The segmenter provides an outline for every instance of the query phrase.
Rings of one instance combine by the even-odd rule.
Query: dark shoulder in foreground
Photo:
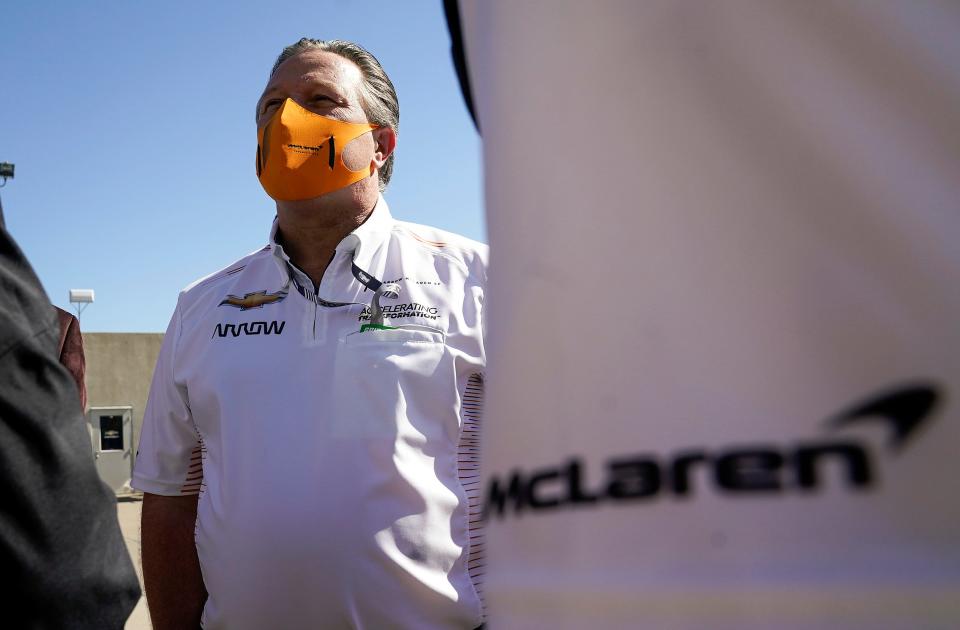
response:
[[[3,506],[0,516],[0,565],[8,578],[0,596],[5,628],[120,628],[138,601],[141,591],[117,521],[115,496],[97,476],[76,385],[58,358],[59,327],[54,311],[32,268],[5,229],[0,227],[0,370],[0,459],[4,465]]]

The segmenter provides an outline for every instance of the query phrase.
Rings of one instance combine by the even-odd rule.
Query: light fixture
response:
[[[0,187],[3,187],[6,183],[7,179],[13,179],[14,175],[15,165],[11,163],[4,162],[0,162]]]
[[[77,314],[78,322],[83,311],[89,304],[94,303],[94,290],[90,289],[69,289],[69,302],[74,305],[77,310]]]

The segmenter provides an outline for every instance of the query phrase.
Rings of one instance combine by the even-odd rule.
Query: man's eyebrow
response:
[[[279,88],[275,86],[266,89],[262,94],[259,100],[261,100],[265,97],[273,93],[279,92]]]

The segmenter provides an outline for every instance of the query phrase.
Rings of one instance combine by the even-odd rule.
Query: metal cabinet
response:
[[[107,407],[91,407],[86,415],[96,466],[101,479],[117,493],[129,487],[132,474],[133,457],[132,452],[132,406],[111,406]]]

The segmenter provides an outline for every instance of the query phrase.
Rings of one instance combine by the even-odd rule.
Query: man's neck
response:
[[[335,252],[336,246],[370,216],[379,196],[376,190],[351,190],[352,187],[314,199],[292,202],[277,202],[279,228],[277,238],[292,262],[309,276],[315,288],[319,287],[323,275]]]

